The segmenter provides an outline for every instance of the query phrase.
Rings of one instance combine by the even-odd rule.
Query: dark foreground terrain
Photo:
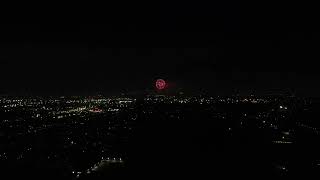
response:
[[[33,178],[56,179],[104,179],[108,177],[117,178],[131,178],[135,177],[148,179],[163,178],[187,178],[202,179],[220,177],[254,177],[258,178],[285,177],[317,177],[320,173],[320,141],[318,115],[320,107],[316,101],[291,97],[281,98],[178,98],[157,97],[139,100],[127,98],[109,99],[104,98],[94,99],[87,99],[81,98],[31,99],[3,98],[1,102],[0,127],[0,160],[1,176],[10,179]]]

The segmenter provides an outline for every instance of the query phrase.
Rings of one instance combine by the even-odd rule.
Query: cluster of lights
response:
[[[123,159],[121,158],[112,158],[108,157],[106,158],[102,157],[100,162],[99,162],[95,164],[90,168],[85,171],[86,174],[89,174],[93,172],[98,171],[99,167],[103,166],[105,164],[113,164],[117,163],[121,164],[123,163]],[[81,172],[76,173],[79,174],[81,174]],[[74,170],[73,172],[75,172]]]
[[[278,144],[292,144],[294,142],[288,141],[273,141],[273,143]]]

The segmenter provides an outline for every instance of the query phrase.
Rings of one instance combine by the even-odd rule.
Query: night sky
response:
[[[252,9],[238,2],[229,0],[221,2],[217,1],[213,3],[187,2],[182,3],[138,4],[132,2],[125,7],[109,5],[95,5],[76,7],[71,8],[57,5],[60,9],[47,5],[35,10],[26,8],[22,9],[16,9],[5,12],[4,20],[1,24],[2,36],[0,42],[0,75],[1,79],[0,94],[85,94],[96,93],[111,94],[127,91],[141,91],[152,88],[154,80],[158,78],[164,78],[177,88],[186,91],[196,92],[200,90],[205,90],[212,94],[231,94],[235,89],[239,89],[240,93],[246,94],[253,91],[258,94],[267,90],[277,88],[294,90],[297,95],[308,96],[319,96],[319,87],[320,73],[317,64],[319,57],[319,47],[320,33],[318,32],[316,11],[311,9],[304,9],[298,5],[290,6],[257,5]],[[272,12],[269,7],[273,7]]]

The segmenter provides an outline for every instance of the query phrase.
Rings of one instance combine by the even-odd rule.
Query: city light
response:
[[[33,154],[41,150],[44,163],[49,167],[54,166],[54,162],[59,162],[68,173],[78,178],[99,173],[109,167],[121,168],[126,165],[127,153],[131,148],[121,149],[128,146],[129,139],[140,129],[151,124],[151,130],[147,129],[148,134],[139,138],[156,138],[155,145],[159,139],[163,139],[165,145],[173,137],[177,139],[184,137],[197,139],[204,136],[206,140],[198,139],[199,143],[210,143],[203,146],[221,146],[226,149],[231,149],[228,144],[247,142],[254,145],[263,143],[266,150],[271,147],[277,149],[286,148],[290,149],[292,145],[299,146],[299,139],[304,136],[297,137],[297,133],[307,132],[315,136],[320,135],[320,130],[303,118],[296,121],[290,119],[293,112],[293,104],[284,103],[277,98],[248,96],[220,97],[187,96],[183,95],[165,95],[161,93],[147,95],[138,100],[133,97],[101,97],[97,98],[87,97],[42,98],[4,98],[0,99],[0,110],[2,114],[10,113],[16,116],[6,116],[1,121],[4,128],[0,129],[0,136],[20,140],[3,146],[16,147],[8,151],[4,150],[0,151],[0,162],[14,161],[21,162],[34,158]],[[48,145],[59,148],[54,151],[44,148]],[[148,142],[138,145],[148,149]],[[296,122],[292,125],[286,127],[286,122]],[[302,106],[302,112],[311,109]],[[18,146],[19,141],[29,142]],[[40,140],[44,140],[44,144],[37,144]],[[178,141],[176,146],[173,142],[169,147],[178,146]],[[278,168],[288,173],[288,169]],[[225,144],[217,145],[222,140]],[[186,149],[191,148],[187,142]],[[87,161],[80,159],[89,157]],[[36,137],[37,141],[29,140]],[[77,167],[79,162],[82,168]]]

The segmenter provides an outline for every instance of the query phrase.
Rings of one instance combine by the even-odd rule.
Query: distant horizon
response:
[[[76,93],[69,92],[65,93],[61,93],[53,92],[55,93],[45,92],[38,93],[34,92],[29,92],[17,93],[13,92],[9,93],[0,93],[0,96],[5,96],[16,97],[14,96],[20,97],[18,96],[25,97],[37,97],[35,96],[44,97],[64,97],[62,96],[69,97],[75,96],[84,97],[88,97],[93,96],[91,97],[102,96],[106,97],[131,96],[141,96],[156,95],[179,96],[201,96],[216,97],[223,96],[221,97],[241,96],[239,97],[254,96],[260,97],[267,96],[293,96],[297,97],[316,98],[320,98],[320,96],[302,95],[298,93],[292,93],[289,91],[284,91],[287,89],[282,89],[282,93],[265,93],[269,91],[267,90],[263,92],[262,91],[256,92],[256,91],[241,93],[210,93],[209,91],[201,90],[195,92],[177,91],[173,93],[171,92],[169,93],[159,92],[155,90],[150,91],[150,90],[139,91],[119,92],[103,92],[99,91],[95,92],[88,92],[84,93],[74,92]]]

